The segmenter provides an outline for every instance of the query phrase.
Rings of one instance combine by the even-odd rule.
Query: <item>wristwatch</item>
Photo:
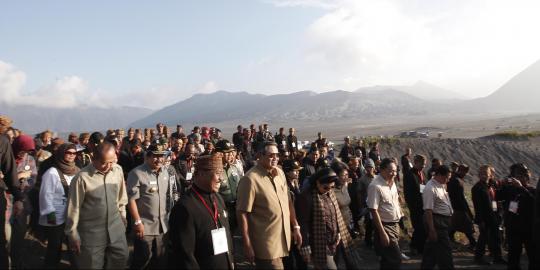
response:
[[[142,224],[142,220],[138,219],[140,220],[136,220],[134,223],[135,227],[136,226],[140,224]]]

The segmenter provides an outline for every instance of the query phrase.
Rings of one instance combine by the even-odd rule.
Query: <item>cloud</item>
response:
[[[211,93],[216,91],[219,90],[219,87],[217,83],[213,81],[207,81],[198,89],[198,93]]]
[[[409,84],[419,80],[423,80],[470,95],[479,96],[486,95],[495,90],[513,76],[540,58],[540,36],[534,34],[540,24],[540,17],[536,15],[540,7],[540,2],[528,0],[506,1],[502,0],[476,1],[455,0],[447,3],[442,1],[356,0],[314,1],[306,0],[273,0],[272,5],[283,7],[319,7],[327,10],[326,14],[313,21],[306,30],[305,35],[308,45],[305,51],[305,66],[325,78],[325,83],[331,80],[334,88],[353,90],[361,86],[377,84]]]
[[[87,82],[83,79],[77,76],[66,76],[49,85],[48,85],[29,93],[25,91],[26,75],[23,71],[17,69],[11,64],[0,61],[0,102],[4,102],[13,105],[30,105],[42,107],[61,108],[70,108],[85,105],[89,105],[99,107],[105,107],[110,105],[102,92],[95,89],[90,89]]]

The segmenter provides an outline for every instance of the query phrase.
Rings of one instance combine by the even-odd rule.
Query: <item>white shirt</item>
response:
[[[377,210],[379,215],[382,222],[398,222],[403,215],[400,207],[398,190],[395,181],[390,187],[387,183],[385,179],[381,176],[377,175],[372,181],[368,187],[368,191],[367,204],[368,208]]]
[[[67,199],[60,179],[59,172],[56,168],[52,167],[45,172],[42,177],[42,181],[40,189],[39,198],[40,213],[39,224],[45,226],[55,226],[63,224],[65,220],[67,208]],[[55,211],[56,219],[56,225],[48,224],[46,216]],[[66,181],[69,185],[74,176],[70,176],[64,175]]]
[[[440,183],[436,180],[432,178],[426,185],[422,194],[423,204],[423,210],[432,210],[434,214],[437,214],[447,216],[452,216],[453,210],[451,204],[445,185]]]

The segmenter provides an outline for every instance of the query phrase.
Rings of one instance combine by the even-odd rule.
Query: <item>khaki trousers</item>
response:
[[[99,246],[87,246],[83,244],[81,246],[81,253],[75,256],[75,258],[77,265],[80,269],[126,269],[128,257],[129,255],[126,237],[122,237],[118,241]]]

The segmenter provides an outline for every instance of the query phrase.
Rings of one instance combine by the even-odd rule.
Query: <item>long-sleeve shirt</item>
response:
[[[52,167],[43,174],[40,188],[39,199],[40,215],[39,220],[39,224],[43,226],[54,226],[64,224],[67,208],[67,195],[61,182],[59,172],[56,168]],[[48,224],[46,216],[53,212],[55,213],[56,220],[56,224]],[[67,183],[70,184],[74,176],[64,175]]]
[[[125,237],[125,226],[122,220],[126,217],[125,207],[128,201],[122,168],[116,164],[113,165],[110,171],[104,174],[96,169],[92,163],[82,169],[75,177],[72,181],[69,191],[67,220],[66,223],[65,232],[71,241],[76,240],[80,240],[82,245],[102,245],[111,242],[119,241],[121,237]]]
[[[0,134],[0,171],[3,176],[0,182],[0,193],[6,190],[11,192],[14,197],[14,201],[19,201],[23,199],[22,194],[19,188],[19,183],[17,175],[16,164],[14,156],[11,145],[9,139],[6,135]]]

